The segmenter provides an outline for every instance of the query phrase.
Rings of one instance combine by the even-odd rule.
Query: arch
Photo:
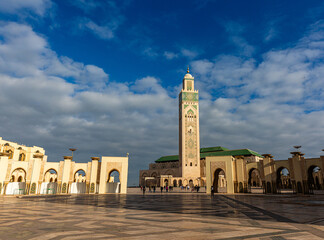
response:
[[[120,176],[121,178],[120,172],[118,169],[114,168],[109,171],[108,178],[106,184],[106,193],[120,193],[121,181]],[[145,185],[145,178],[143,178],[143,182]]]
[[[21,175],[22,179],[21,177],[20,182],[26,182],[26,178],[27,174],[26,175],[26,170],[22,168],[17,168],[13,170],[11,174],[11,177],[13,180],[14,183],[16,179],[18,183],[19,182],[18,180]]]
[[[189,182],[189,187],[192,188],[193,188],[194,184],[192,179],[190,179]]]
[[[178,182],[178,186],[181,187],[182,186],[182,182],[181,178]]]
[[[57,177],[58,175],[56,169],[52,168],[48,169],[47,169],[44,175],[43,182],[50,182],[51,177],[52,178],[54,183],[56,179],[57,182]]]
[[[45,171],[43,179],[43,182],[40,187],[40,194],[56,194],[58,186],[57,185],[57,176],[58,178],[57,170],[53,168],[50,168]],[[63,190],[62,193],[64,193]]]
[[[80,168],[81,169],[76,170],[73,176],[74,176],[74,182],[83,182],[84,179],[85,181],[86,177],[86,171],[84,169]]]
[[[281,189],[291,189],[292,187],[290,176],[290,172],[289,169],[283,166],[282,166],[280,167],[279,167],[276,173],[276,184],[278,191],[281,191]]]
[[[107,182],[120,182],[120,174],[119,170],[115,169],[113,169],[109,172]]]
[[[10,176],[11,180],[11,182],[7,184],[5,194],[8,195],[25,194],[26,192],[26,170],[22,168],[17,168],[13,170]]]
[[[320,182],[319,180],[319,176],[321,176],[321,168],[316,165],[312,165],[308,168],[307,173],[307,180],[310,192],[313,192],[313,190],[320,190],[321,188]]]
[[[23,153],[22,152],[19,156],[19,161],[25,161],[25,159],[26,155]]]
[[[255,168],[251,168],[249,171],[248,186],[250,187],[254,186],[252,187],[260,187],[262,183],[261,176],[259,169]]]
[[[173,180],[173,186],[176,187],[177,187],[177,180]]]
[[[219,168],[217,168],[214,173],[214,177],[213,184],[214,192],[227,192],[226,179],[225,171],[223,169]],[[226,180],[225,181],[225,186],[222,185],[222,179]]]

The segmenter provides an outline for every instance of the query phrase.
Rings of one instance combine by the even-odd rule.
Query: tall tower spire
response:
[[[198,90],[194,90],[194,78],[189,72],[189,66],[187,72],[183,79],[183,86],[181,91],[179,95],[179,161],[182,174],[182,177],[187,179],[189,185],[189,181],[192,180],[194,185],[200,176],[200,146],[199,123],[199,99]]]

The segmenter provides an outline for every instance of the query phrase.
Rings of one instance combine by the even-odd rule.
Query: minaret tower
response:
[[[193,181],[199,177],[200,177],[200,146],[199,123],[199,99],[198,90],[194,90],[194,78],[189,72],[189,66],[187,72],[183,79],[183,86],[181,91],[179,95],[179,161],[182,174],[182,177],[188,180],[192,179]]]

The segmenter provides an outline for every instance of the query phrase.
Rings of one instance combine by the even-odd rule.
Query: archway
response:
[[[106,193],[120,193],[121,182],[120,181],[120,174],[118,170],[114,169],[112,170],[111,170],[108,176],[106,188]]]
[[[81,169],[78,169],[74,174],[74,180],[72,184],[71,185],[70,193],[73,194],[82,194],[86,193],[86,174],[85,170]]]
[[[173,180],[173,187],[177,187],[177,180]]]
[[[10,178],[10,182],[8,184],[6,188],[6,194],[8,195],[25,194],[26,182],[26,172],[25,170],[21,168],[16,168],[12,173]]]
[[[40,194],[56,194],[57,192],[57,177],[58,175],[56,170],[54,169],[50,169],[45,172],[43,182],[41,185],[41,186]]]
[[[215,170],[214,175],[214,179],[213,184],[214,192],[220,192],[225,193],[227,192],[227,188],[225,172],[223,169],[219,168]]]
[[[193,180],[190,179],[189,182],[189,187],[192,188],[193,188],[194,184],[193,185]]]
[[[260,191],[262,185],[262,181],[260,171],[256,168],[251,168],[249,171],[248,186],[249,192],[253,192],[254,193]]]
[[[252,187],[261,187],[262,182],[260,172],[258,169],[254,168],[252,168],[251,170],[250,168],[249,174],[248,185]]]
[[[315,190],[320,190],[321,188],[321,182],[323,181],[322,177],[322,173],[320,167],[316,166],[317,165],[313,165],[308,168],[308,175],[307,177],[309,189],[312,193],[314,189]]]
[[[182,186],[182,182],[181,178],[178,182],[178,186],[181,187]]]
[[[292,194],[292,186],[290,177],[290,173],[288,169],[284,167],[279,167],[276,174],[277,175],[276,180],[276,184],[278,192],[286,192],[284,193],[291,192]]]
[[[50,169],[45,172],[43,182],[51,182],[50,179],[52,179],[52,183],[53,182],[57,181],[57,171],[54,169]]]

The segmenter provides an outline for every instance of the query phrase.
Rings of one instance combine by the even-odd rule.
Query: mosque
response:
[[[171,186],[175,187],[184,186],[206,186],[206,192],[210,193],[212,185],[215,192],[240,193],[250,192],[252,187],[262,187],[264,193],[280,193],[284,190],[289,190],[293,193],[311,194],[315,190],[324,189],[323,175],[324,163],[324,155],[317,158],[305,158],[303,153],[299,151],[291,152],[292,156],[286,160],[274,160],[272,154],[260,154],[249,149],[237,149],[231,150],[221,146],[200,148],[199,119],[199,93],[194,87],[194,77],[190,74],[188,69],[183,79],[183,85],[179,97],[179,155],[162,156],[149,166],[149,170],[140,170],[139,177],[139,184],[142,186]]]
[[[47,162],[47,156],[44,149],[36,146],[30,147],[13,142],[4,140],[0,137],[0,195],[6,195],[27,194],[31,195],[38,194],[79,194],[126,193],[127,189],[128,161],[128,153],[126,157],[92,157],[90,162],[84,163],[76,163],[73,159],[73,152],[77,149],[70,149],[72,152],[72,156],[64,156],[64,161],[54,162]]]

